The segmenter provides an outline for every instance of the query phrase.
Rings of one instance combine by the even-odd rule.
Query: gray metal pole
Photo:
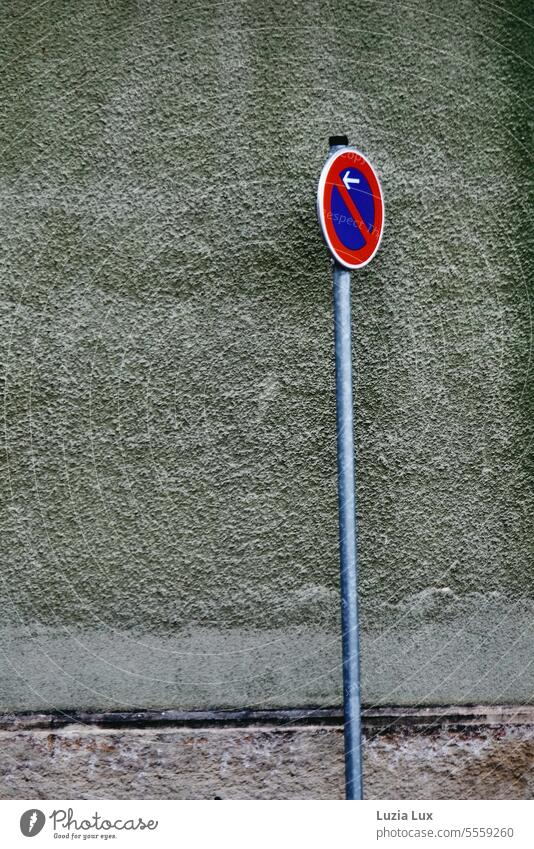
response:
[[[337,444],[341,589],[344,713],[346,798],[359,801],[363,798],[362,775],[361,734],[360,660],[359,641],[357,579],[358,571],[356,538],[355,459],[353,427],[352,359],[351,326],[350,272],[335,263],[333,273],[337,417]]]

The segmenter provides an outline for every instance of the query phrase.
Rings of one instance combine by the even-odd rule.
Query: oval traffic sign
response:
[[[354,269],[365,266],[374,256],[380,244],[384,222],[384,205],[381,187],[377,176],[368,160],[355,148],[343,147],[334,153],[326,162],[319,180],[317,200],[319,220],[326,243],[334,258],[345,268]]]

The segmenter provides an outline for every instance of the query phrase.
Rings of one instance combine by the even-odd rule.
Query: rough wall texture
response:
[[[73,726],[64,730],[0,731],[0,798],[133,799],[342,799],[344,791],[343,764],[343,736],[341,728],[296,727],[227,728],[144,730],[107,730]],[[374,735],[366,742],[364,763],[366,799],[534,799],[534,735],[532,726],[480,728],[458,731],[439,728],[424,735],[393,727],[387,735]]]
[[[532,436],[534,432],[530,368],[532,240],[531,110],[533,6],[528,2],[348,2],[174,2],[170,0],[56,0],[31,6],[8,0],[2,4],[0,119],[0,278],[4,377],[0,616],[0,708],[333,704],[340,698],[332,326],[328,263],[315,220],[314,193],[329,133],[344,131],[375,163],[383,181],[387,214],[385,238],[378,258],[353,281],[361,539],[364,695],[367,702],[530,701],[534,692]]]

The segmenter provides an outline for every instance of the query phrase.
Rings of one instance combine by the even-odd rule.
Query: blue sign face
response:
[[[330,205],[334,229],[340,241],[351,250],[358,250],[366,246],[366,240],[345,199],[338,187],[334,184]],[[339,176],[354,205],[355,205],[369,232],[373,231],[375,215],[375,207],[371,188],[367,179],[361,170],[350,168],[345,168],[340,172]]]
[[[384,216],[382,192],[378,179],[369,162],[356,150],[349,148],[342,148],[329,159],[323,168],[318,189],[318,213],[325,240],[334,258],[345,267],[351,269],[363,266],[372,259],[378,247],[382,233]]]

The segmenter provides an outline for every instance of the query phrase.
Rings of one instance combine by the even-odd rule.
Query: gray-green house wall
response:
[[[532,171],[533,7],[529,2],[271,2],[71,1],[29,5],[13,0],[2,5],[0,113],[0,300],[4,375],[0,611],[0,710],[339,704],[341,693],[336,509],[334,384],[329,264],[315,218],[315,187],[331,132],[343,132],[374,161],[386,200],[386,229],[380,253],[353,283],[364,700],[369,704],[533,702],[534,555],[532,352]]]

